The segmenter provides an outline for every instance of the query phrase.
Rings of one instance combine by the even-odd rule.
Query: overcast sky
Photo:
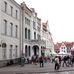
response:
[[[74,41],[74,0],[15,0],[19,3],[20,3],[24,1],[25,1],[26,4],[29,8],[33,7],[31,8],[35,8],[35,9],[38,14],[38,18],[39,16],[42,20],[43,21],[45,22],[47,19],[49,22],[50,32],[52,33],[52,37],[54,42],[56,42],[69,41],[69,42]]]

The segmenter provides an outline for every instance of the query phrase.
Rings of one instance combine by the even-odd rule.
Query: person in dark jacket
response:
[[[67,56],[64,56],[62,60],[63,62],[62,66],[63,68],[65,64],[67,68],[68,66],[67,62],[68,58]]]
[[[44,59],[42,55],[39,59],[40,67],[44,67],[44,62],[43,64]]]

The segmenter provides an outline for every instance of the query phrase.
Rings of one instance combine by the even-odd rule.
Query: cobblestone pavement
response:
[[[38,73],[32,72],[34,73],[28,72],[30,73],[24,72],[0,72],[0,74],[74,74],[74,71],[68,71],[70,72],[65,71],[67,72],[60,72],[48,73]]]
[[[0,68],[0,74],[74,74],[74,67],[62,67],[58,70],[60,71],[55,71],[54,68],[54,64],[52,63],[45,63],[44,67],[42,68],[39,67],[39,64],[36,65],[32,64],[25,64],[24,67],[22,67],[19,65],[15,65],[6,67]]]

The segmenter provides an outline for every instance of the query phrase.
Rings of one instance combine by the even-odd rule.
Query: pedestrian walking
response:
[[[74,57],[73,55],[71,60],[72,62],[72,67],[74,63]]]
[[[33,55],[32,58],[32,64],[35,64],[36,66],[36,55]]]
[[[67,68],[68,66],[68,57],[66,56],[64,56],[62,60],[63,62],[62,66],[63,68],[65,64]]]
[[[59,65],[61,68],[61,63],[62,59],[61,61],[61,56],[59,56]]]
[[[39,59],[40,67],[44,67],[44,61],[43,63],[44,59],[42,55]]]
[[[59,70],[60,66],[59,65],[59,57],[57,55],[55,58],[55,65],[54,69],[57,70]]]
[[[71,56],[69,56],[68,62],[68,66],[74,67],[73,66],[72,60],[74,58]]]

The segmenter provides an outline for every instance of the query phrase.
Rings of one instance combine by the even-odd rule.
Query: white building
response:
[[[44,23],[42,23],[41,28],[41,39],[45,41],[46,46],[45,55],[47,56],[51,56],[51,55],[54,50],[54,46],[51,34],[49,30],[49,26],[48,21]]]
[[[62,42],[61,46],[60,47],[60,52],[67,53],[67,49],[66,45]]]
[[[20,26],[20,6],[13,0],[0,0],[0,66],[4,65],[5,64],[6,66],[7,62],[10,62],[10,60],[14,60],[15,63],[15,59],[16,61],[18,57],[19,59],[20,55],[20,45],[19,47],[20,43],[19,45],[20,37],[20,28],[19,30]]]
[[[22,52],[26,58],[30,58],[34,55],[36,55],[40,56],[41,55],[43,51],[43,47],[45,47],[45,42],[43,41],[41,41],[41,19],[37,17],[37,13],[35,12],[34,8],[31,8],[31,9],[26,6],[25,2],[21,3],[22,12],[23,16],[22,15],[23,20],[22,24],[23,22],[23,52]]]
[[[31,58],[33,55],[37,55],[40,56],[45,54],[45,50],[48,49],[51,53],[51,51],[53,48],[53,43],[51,35],[49,31],[48,30],[48,26],[47,29],[46,27],[47,31],[44,30],[42,26],[42,30],[41,27],[41,19],[37,17],[37,13],[35,12],[34,8],[28,8],[24,2],[20,5],[15,2],[15,0],[0,0],[0,66],[7,65],[5,64],[13,62],[15,63],[19,60],[17,59],[23,56],[27,58]]]
[[[65,43],[63,42],[62,41],[60,48],[60,52],[58,53],[60,56],[64,56],[67,55],[67,47]]]

